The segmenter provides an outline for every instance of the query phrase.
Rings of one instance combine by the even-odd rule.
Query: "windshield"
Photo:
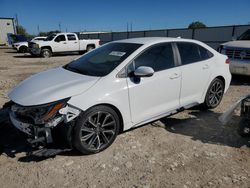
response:
[[[56,35],[57,34],[51,34],[43,41],[49,41],[53,40]]]
[[[108,44],[98,48],[79,58],[64,66],[65,69],[82,74],[92,76],[105,76],[108,74],[131,54],[141,46],[141,44],[127,43],[110,43]]]
[[[242,34],[238,39],[239,40],[250,40],[250,30],[248,30]]]

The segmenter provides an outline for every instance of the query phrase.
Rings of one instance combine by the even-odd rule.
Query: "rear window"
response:
[[[70,34],[68,35],[67,36],[67,37],[69,41],[76,40],[76,39],[75,35]]]
[[[198,62],[201,61],[211,58],[213,55],[212,53],[203,47],[194,43],[182,42],[178,43],[177,44],[179,51],[181,59],[182,65],[186,65],[192,63]]]

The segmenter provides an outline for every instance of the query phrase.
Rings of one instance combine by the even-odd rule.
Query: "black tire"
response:
[[[202,105],[203,108],[206,109],[212,109],[217,107],[220,103],[223,97],[224,93],[225,84],[224,83],[221,79],[217,78],[215,78],[211,83],[208,89],[206,94],[204,103]]]
[[[52,56],[52,53],[50,49],[42,49],[41,52],[41,57],[46,58],[48,58]]]
[[[92,45],[90,45],[88,46],[87,47],[86,51],[88,52],[96,48]]]
[[[240,136],[241,135],[243,137],[250,137],[250,120],[246,118],[242,118],[239,124],[238,132]]]
[[[85,112],[80,115],[76,121],[73,134],[73,146],[79,151],[84,154],[92,154],[100,152],[107,148],[113,143],[119,132],[120,125],[120,121],[118,116],[116,112],[111,108],[107,106],[102,105],[96,106],[91,108]]]
[[[28,47],[24,46],[22,46],[20,47],[18,52],[21,53],[27,53],[28,51]]]

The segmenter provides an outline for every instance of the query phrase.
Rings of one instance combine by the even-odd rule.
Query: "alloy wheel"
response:
[[[100,150],[108,145],[112,140],[115,135],[116,127],[116,122],[114,117],[110,113],[102,111],[98,111],[93,113],[89,115],[83,123],[81,129],[81,141],[88,149],[93,150]]]
[[[224,88],[224,87],[220,81],[215,81],[211,87],[209,93],[209,102],[211,106],[217,106],[220,102],[223,96]]]

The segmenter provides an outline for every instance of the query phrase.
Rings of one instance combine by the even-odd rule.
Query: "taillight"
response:
[[[228,64],[230,64],[230,60],[228,59],[226,59],[225,63]]]

